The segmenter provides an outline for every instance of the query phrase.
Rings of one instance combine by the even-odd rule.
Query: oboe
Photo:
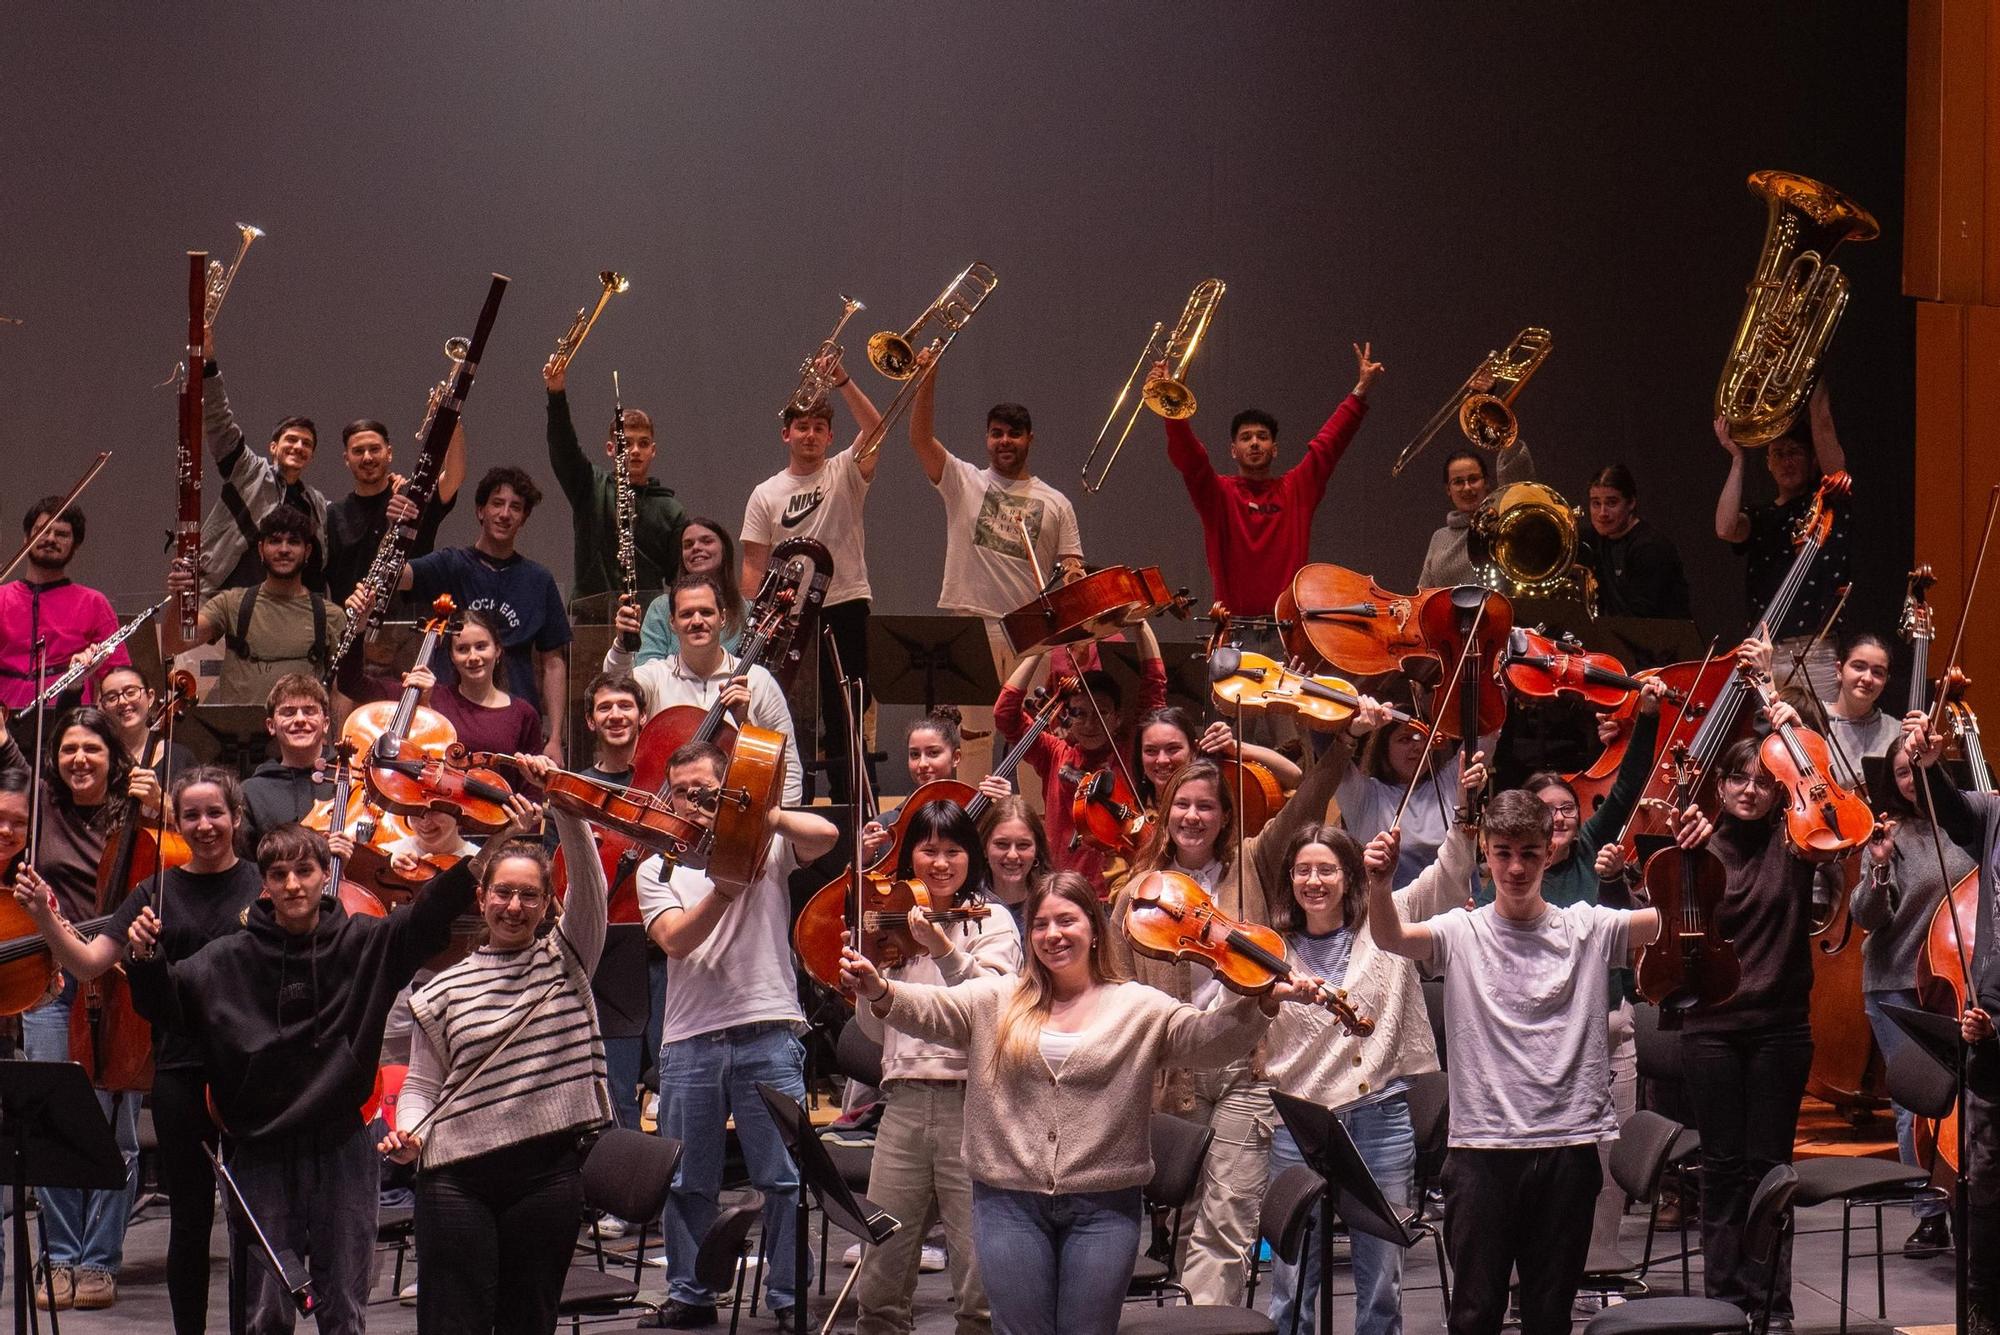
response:
[[[614,370],[614,419],[612,430],[615,447],[614,475],[617,534],[617,555],[622,596],[637,606],[638,582],[636,552],[636,495],[630,472],[630,444],[623,425],[622,395],[618,372]],[[636,652],[640,646],[640,636],[629,631],[620,633],[620,646],[629,652]]]
[[[413,518],[387,528],[363,584],[371,596],[366,617],[350,617],[327,663],[327,681],[332,682],[354,644],[382,624],[425,509],[431,498],[450,442],[456,430],[502,298],[510,279],[497,273],[492,275],[490,287],[471,339],[453,338],[446,341],[445,350],[453,364],[445,379],[431,391],[427,414],[417,434],[421,448],[416,468],[403,493],[418,509]]]
[[[177,595],[178,618],[183,642],[195,639],[201,598],[201,452],[203,432],[204,347],[207,319],[207,252],[189,251],[188,257],[188,321],[185,374],[182,378],[179,397],[179,440],[177,453],[178,511],[175,542],[175,561],[192,575],[189,587]]]

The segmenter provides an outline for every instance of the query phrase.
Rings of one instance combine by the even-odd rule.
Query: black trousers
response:
[[[842,703],[839,674],[823,644],[819,646],[818,669],[821,742],[819,756],[828,763],[828,785],[834,803],[850,801],[846,711]],[[870,604],[864,598],[821,607],[821,619],[833,635],[846,676],[866,679],[868,667],[867,632]],[[809,800],[815,789],[808,783],[806,793]],[[872,785],[874,772],[872,762],[868,768]]]
[[[1571,1328],[1572,1308],[1588,1255],[1594,1202],[1603,1178],[1595,1143],[1542,1149],[1450,1149],[1443,1170],[1444,1236],[1453,1282],[1448,1319],[1450,1335],[1498,1335],[1506,1318],[1511,1277],[1519,1271],[1521,1335],[1566,1335]]]
[[[199,1068],[156,1069],[152,1094],[159,1171],[169,1199],[169,1235],[167,1253],[167,1287],[176,1335],[200,1335],[205,1330],[210,1282],[210,1241],[215,1215],[217,1189],[213,1169],[202,1147],[217,1144],[217,1132],[205,1105],[206,1078]]]
[[[1960,1242],[1967,1250],[1972,1329],[2000,1329],[2000,1096],[2000,1055],[1991,1039],[1974,1053],[1974,1069],[1965,1094],[1963,1113],[1968,1151],[1960,1184],[1967,1193],[1967,1237]]]
[[[1767,1287],[1771,1288],[1773,1317],[1792,1318],[1790,1234],[1780,1241],[1774,1276],[1743,1254],[1743,1234],[1754,1189],[1774,1165],[1791,1162],[1799,1109],[1812,1062],[1813,1042],[1809,1023],[1723,1031],[1686,1031],[1682,1040],[1687,1089],[1701,1141],[1702,1224],[1706,1294],[1751,1312],[1762,1308]]]
[[[418,1329],[426,1335],[549,1335],[556,1325],[557,1309],[582,1215],[582,1157],[575,1132],[537,1138],[418,1174],[414,1228],[419,1259]]]

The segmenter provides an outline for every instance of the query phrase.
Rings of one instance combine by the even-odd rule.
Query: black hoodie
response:
[[[250,820],[252,847],[258,837],[282,824],[301,820],[317,801],[331,796],[333,788],[330,775],[325,782],[314,783],[315,767],[292,767],[278,760],[267,760],[259,765],[251,777],[243,782],[242,789]]]
[[[277,924],[270,901],[260,899],[249,910],[244,930],[213,942],[178,964],[139,960],[127,965],[136,1003],[170,1016],[199,1047],[218,1111],[232,1138],[250,1142],[292,1137],[340,1139],[361,1127],[360,1110],[372,1091],[387,1017],[397,994],[427,959],[448,945],[453,921],[473,907],[475,885],[467,860],[434,878],[404,907],[384,918],[352,917],[339,907],[323,911],[314,932],[294,937]]]

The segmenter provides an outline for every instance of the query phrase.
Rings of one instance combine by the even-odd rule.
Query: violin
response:
[[[1433,592],[1423,599],[1418,615],[1425,642],[1447,668],[1447,682],[1452,679],[1456,663],[1457,701],[1437,698],[1430,723],[1433,738],[1463,738],[1469,748],[1476,738],[1497,732],[1506,724],[1507,698],[1494,668],[1506,651],[1513,626],[1511,602],[1503,595],[1471,584]]]
[[[1120,766],[1106,765],[1081,778],[1072,801],[1073,834],[1071,848],[1083,843],[1114,856],[1130,859],[1158,819],[1150,806],[1139,800]]]
[[[14,899],[10,887],[0,897],[0,962],[0,1015],[19,1015],[57,996],[62,990],[62,969],[55,963],[46,939],[40,933],[33,917]],[[103,933],[112,921],[110,914],[71,924],[70,928],[79,938],[87,941]]]
[[[1639,962],[1638,982],[1641,995],[1661,1008],[1662,1028],[1678,1028],[1687,1011],[1699,1006],[1716,1006],[1734,995],[1740,983],[1740,965],[1732,945],[1721,933],[1716,915],[1726,890],[1727,870],[1707,848],[1685,849],[1675,846],[1658,851],[1644,864],[1643,881],[1661,922],[1661,939],[1643,951]],[[1685,768],[1673,798],[1684,811],[1699,783],[1699,777]]]
[[[1002,618],[1002,627],[1015,653],[1023,656],[1062,645],[1103,638],[1164,611],[1185,619],[1193,601],[1187,591],[1170,592],[1157,567],[1132,568],[1119,565],[1105,567],[1068,583],[1038,593],[1035,599]]]
[[[1555,639],[1538,631],[1517,627],[1509,635],[1507,646],[1500,658],[1500,673],[1506,685],[1519,694],[1541,698],[1565,697],[1578,700],[1599,711],[1617,710],[1626,704],[1644,684],[1643,678],[1627,674],[1622,663],[1610,654],[1586,651],[1572,638]],[[1669,687],[1669,699],[1685,699]]]
[[[1277,600],[1274,612],[1280,624],[1286,651],[1295,661],[1362,676],[1409,670],[1417,661],[1437,657],[1436,651],[1426,640],[1416,616],[1427,597],[1441,590],[1421,590],[1413,596],[1384,591],[1371,577],[1329,563],[1303,566]]]
[[[842,933],[848,930],[854,879],[851,864],[812,895],[795,920],[792,935],[794,949],[808,974],[835,992],[840,992],[839,957]],[[891,840],[863,873],[871,879],[887,879],[900,864],[913,814],[931,802],[946,801],[960,806],[978,823],[991,803],[986,794],[956,780],[935,780],[919,786],[900,806],[890,827]],[[1081,680],[1071,675],[1056,682],[1030,718],[1021,736],[991,772],[1010,781],[1025,755],[1062,710],[1065,697]]]
[[[1127,905],[1124,928],[1129,944],[1143,955],[1169,962],[1199,962],[1207,965],[1224,986],[1243,995],[1261,996],[1293,972],[1284,955],[1283,939],[1274,929],[1235,920],[1223,914],[1200,884],[1179,871],[1155,871],[1140,878],[1125,890]],[[1331,1011],[1346,1032],[1361,1038],[1373,1032],[1374,1022],[1354,1009],[1345,989],[1322,985],[1317,1001]]]
[[[861,930],[855,949],[884,971],[926,954],[909,933],[909,911],[920,907],[934,924],[980,920],[991,916],[991,905],[934,907],[931,892],[922,880],[869,875],[866,879],[860,916]]]
[[[1773,729],[1759,749],[1763,766],[1787,793],[1785,824],[1788,838],[1798,855],[1812,862],[1830,861],[1864,844],[1875,826],[1868,805],[1833,779],[1829,745],[1819,733],[1789,722]],[[1768,674],[1741,670],[1766,708],[1774,702],[1775,694]]]
[[[1266,656],[1247,652],[1230,645],[1218,645],[1209,652],[1208,667],[1213,697],[1224,709],[1292,718],[1313,730],[1330,731],[1343,727],[1359,708],[1362,700],[1351,682],[1333,675],[1308,675],[1292,671]],[[1404,722],[1417,722],[1411,715],[1390,708],[1389,716]]]

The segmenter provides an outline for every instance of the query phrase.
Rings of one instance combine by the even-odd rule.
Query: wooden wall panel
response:
[[[1948,0],[1910,0],[1907,62],[1903,258],[1903,290],[1908,296],[1933,301],[1941,300],[1940,206],[1942,186],[1942,11]]]

